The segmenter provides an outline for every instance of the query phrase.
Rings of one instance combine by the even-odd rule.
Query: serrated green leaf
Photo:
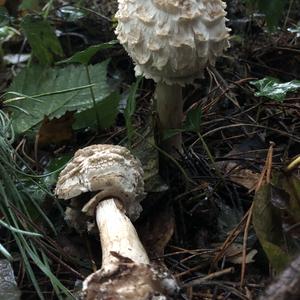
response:
[[[84,50],[76,53],[72,56],[71,57],[61,61],[56,64],[73,63],[79,63],[87,65],[90,61],[93,56],[98,52],[105,49],[109,49],[113,47],[117,42],[118,41],[111,41],[109,42],[91,46]]]
[[[91,128],[95,128],[98,126],[96,117],[96,113],[98,113],[99,119],[100,124],[99,124],[102,129],[108,128],[113,125],[114,122],[118,113],[118,109],[120,100],[120,97],[118,93],[114,93],[102,101],[96,104],[96,106],[90,109],[83,111],[79,113],[75,114],[75,122],[72,128],[76,130],[89,127]]]
[[[110,95],[110,90],[106,81],[106,76],[108,60],[96,65],[89,66],[89,70],[91,82],[89,82],[85,66],[79,65],[78,66],[70,65],[64,68],[44,68],[40,66],[35,66],[25,69],[19,73],[8,90],[6,97],[6,101],[12,101],[15,108],[11,116],[13,126],[16,134],[19,135],[40,124],[46,115],[49,119],[62,117],[67,111],[75,111],[79,112],[93,107],[93,103],[90,89],[90,85],[92,85],[96,103],[101,102]],[[24,97],[15,97],[16,93]]]
[[[271,77],[267,77],[257,81],[251,81],[250,83],[255,86],[258,90],[259,91],[255,93],[255,96],[261,96],[266,97],[273,100],[279,101],[283,101],[286,96],[287,93],[295,91],[300,88],[300,82],[299,80],[295,80],[288,82],[284,83],[280,83],[277,79]]]
[[[45,65],[49,65],[53,63],[55,59],[55,56],[63,57],[63,51],[59,41],[55,34],[53,29],[47,20],[37,16],[29,16],[24,17],[21,23],[21,26],[24,31],[30,45],[32,49],[33,54],[38,60],[41,64]]]

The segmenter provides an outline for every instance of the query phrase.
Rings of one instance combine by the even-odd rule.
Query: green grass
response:
[[[71,292],[60,282],[51,269],[51,261],[47,255],[39,245],[48,241],[43,233],[38,231],[32,218],[32,212],[39,215],[39,218],[54,232],[55,226],[43,211],[37,201],[24,187],[24,182],[27,181],[34,185],[44,193],[52,193],[37,180],[38,177],[17,153],[13,147],[14,135],[9,118],[4,112],[0,110],[0,217],[0,227],[7,232],[7,236],[10,236],[13,243],[9,243],[9,247],[4,243],[0,244],[0,253],[9,260],[17,260],[21,261],[25,269],[26,275],[34,287],[37,295],[41,299],[45,299],[42,288],[39,283],[38,274],[44,273],[49,279],[58,298],[60,299],[73,298]],[[37,273],[38,268],[41,272]],[[25,172],[22,170],[29,170]]]

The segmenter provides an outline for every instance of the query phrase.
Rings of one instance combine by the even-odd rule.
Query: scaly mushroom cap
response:
[[[115,31],[119,40],[136,64],[135,69],[136,75],[143,75],[147,78],[151,78],[157,82],[164,82],[168,84],[178,84],[183,85],[196,79],[203,76],[203,69],[208,65],[214,65],[217,57],[221,55],[228,46],[229,29],[225,25],[226,19],[225,2],[218,0],[118,0],[119,4],[118,11],[116,17],[118,20],[118,25]]]
[[[65,199],[73,198],[85,192],[99,192],[83,207],[82,211],[88,215],[94,215],[95,209],[99,201],[111,197],[121,201],[129,217],[134,220],[138,217],[141,211],[141,207],[139,203],[144,198],[144,193],[143,172],[140,161],[137,159],[124,147],[112,145],[93,145],[79,150],[75,153],[74,157],[60,174],[55,191],[58,198]]]

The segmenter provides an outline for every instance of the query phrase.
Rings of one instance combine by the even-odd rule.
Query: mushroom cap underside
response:
[[[71,161],[66,165],[65,169],[61,172],[56,186],[55,193],[60,199],[70,199],[78,196],[86,192],[98,192],[83,208],[82,211],[89,215],[93,215],[98,202],[108,198],[114,198],[121,201],[125,209],[126,213],[130,218],[135,219],[139,216],[141,209],[139,202],[143,199],[144,193],[143,172],[140,161],[131,154],[129,150],[124,147],[113,145],[105,145],[99,144],[86,147],[77,151]]]

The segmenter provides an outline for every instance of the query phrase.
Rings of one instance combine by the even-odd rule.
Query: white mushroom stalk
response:
[[[101,269],[87,277],[83,283],[83,300],[102,299],[146,300],[153,293],[164,295],[164,280],[166,276],[151,267],[148,256],[140,240],[134,227],[129,218],[133,220],[137,219],[141,211],[140,202],[144,196],[143,172],[140,161],[131,155],[129,151],[124,147],[109,145],[93,145],[77,151],[74,157],[60,174],[55,192],[58,197],[64,199],[70,199],[76,197],[85,192],[98,192],[82,207],[81,212],[91,217],[95,216],[95,222],[98,226],[102,250],[102,265]],[[82,216],[72,212],[72,208],[69,212],[69,218],[73,224],[80,223]],[[176,287],[173,279],[172,284]],[[158,298],[162,300],[167,298]]]
[[[105,272],[111,272],[117,269],[119,262],[118,258],[111,253],[118,253],[120,256],[128,258],[138,264],[149,264],[150,262],[147,254],[143,246],[140,241],[136,231],[130,220],[121,210],[119,201],[114,199],[108,199],[100,202],[96,209],[96,220],[99,231],[102,250],[102,270]]]
[[[203,71],[207,65],[215,65],[216,59],[228,46],[229,29],[225,25],[226,19],[225,2],[220,0],[118,0],[119,5],[116,16],[118,23],[116,30],[117,37],[135,63],[135,69],[136,75],[142,75],[153,80],[157,83],[156,98],[158,115],[162,132],[172,129],[181,129],[182,111],[182,102],[181,87],[193,82],[194,79],[203,77]],[[169,139],[169,142],[163,143],[165,150],[170,151],[174,146],[177,150],[181,150],[181,135]]]

